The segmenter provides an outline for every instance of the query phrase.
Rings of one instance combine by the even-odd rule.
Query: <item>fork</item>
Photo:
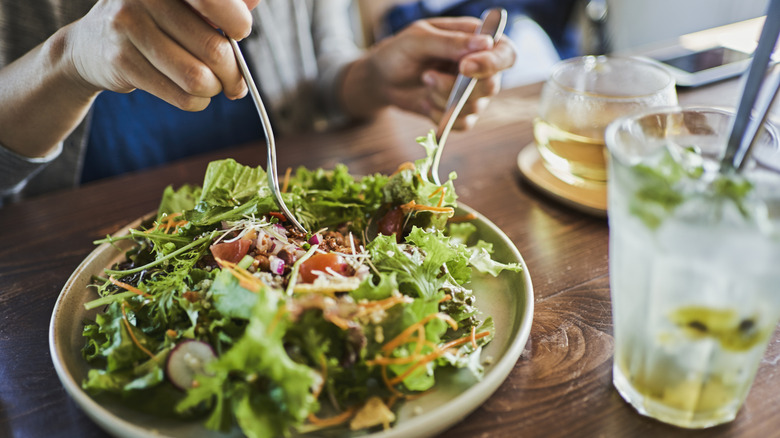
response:
[[[436,139],[437,145],[430,171],[433,180],[437,185],[441,185],[438,170],[444,145],[451,129],[456,119],[479,79],[467,77],[459,73],[448,98],[445,110],[436,132]],[[477,34],[491,35],[495,43],[502,36],[507,20],[507,11],[502,8],[492,8],[482,14],[482,23],[476,31]]]
[[[267,149],[267,168],[268,182],[277,205],[282,211],[285,217],[300,231],[306,235],[308,232],[295,217],[288,208],[283,199],[279,185],[274,134],[272,128],[271,123],[257,87],[254,81],[245,59],[236,40],[228,37],[230,43],[241,71],[261,120],[265,134]]]

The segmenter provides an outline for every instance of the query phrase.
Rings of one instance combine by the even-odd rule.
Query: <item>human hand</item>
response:
[[[387,102],[400,108],[428,116],[436,123],[441,119],[451,90],[458,73],[480,79],[453,126],[456,130],[472,127],[480,111],[487,105],[489,97],[497,94],[500,89],[501,72],[515,64],[516,52],[511,40],[505,37],[499,39],[496,44],[490,36],[474,34],[480,23],[478,19],[470,17],[454,18],[437,18],[415,22],[396,35],[380,42],[369,54],[374,70],[379,77],[380,91]]]
[[[250,34],[252,21],[250,12],[261,0],[101,0],[80,20],[71,25],[65,48],[73,66],[74,78],[88,88],[121,92],[129,92],[138,87],[184,110],[197,111],[205,108],[212,97],[221,92],[233,100],[246,95],[247,89],[228,41],[218,29],[236,40],[242,39]]]

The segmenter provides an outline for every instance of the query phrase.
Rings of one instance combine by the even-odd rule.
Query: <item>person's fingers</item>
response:
[[[502,37],[492,50],[487,50],[475,52],[465,55],[459,62],[459,72],[467,76],[478,78],[486,78],[494,75],[513,66],[516,60],[516,51],[512,42],[507,38]]]
[[[181,78],[181,72],[171,78],[186,90],[200,91],[206,89],[214,95],[222,90],[228,98],[233,99],[243,97],[247,91],[247,87],[239,70],[229,42],[222,34],[200,18],[197,14],[185,5],[178,2],[154,2],[160,4],[153,6],[153,13],[155,20],[162,31],[180,44],[184,49],[201,62],[208,72],[202,71],[202,67],[192,64],[182,65],[185,76]],[[221,84],[220,88],[215,90],[212,83],[211,74]],[[208,81],[208,86],[199,82]]]
[[[484,111],[489,103],[489,97],[496,95],[500,88],[500,74],[483,80],[478,80],[475,85],[470,96],[463,105],[456,121],[453,125],[453,129],[467,129],[473,126],[476,120],[475,116]],[[453,76],[432,71],[424,73],[424,81],[427,87],[428,95],[425,101],[425,106],[429,108],[428,116],[438,125],[445,110],[455,80]]]
[[[480,25],[481,21],[475,17],[433,17],[426,20],[430,24],[437,28],[444,30],[467,33],[473,34]]]
[[[243,0],[183,0],[188,4],[199,14],[205,19],[221,30],[227,35],[237,40],[241,40],[250,34],[252,26],[252,19],[250,11],[250,6],[256,6],[257,2],[253,0],[245,3]]]
[[[399,87],[394,87],[387,90],[389,100],[393,102],[397,107],[425,116],[430,117],[434,108],[429,96],[428,90],[422,84],[417,86]]]
[[[471,113],[465,114],[461,113],[456,119],[453,123],[452,129],[457,131],[471,129],[476,123],[479,117],[479,113]],[[438,125],[440,123],[444,113],[441,111],[436,109],[432,109],[428,115],[433,122]]]
[[[243,0],[247,7],[250,11],[257,7],[261,0]]]
[[[468,54],[477,51],[493,49],[493,39],[487,35],[479,35],[472,32],[444,29],[433,25],[431,21],[420,20],[413,23],[399,34],[399,49],[416,59],[445,59],[457,61]]]
[[[222,90],[221,82],[210,68],[180,45],[159,28],[152,18],[141,14],[136,17],[134,26],[126,31],[130,41],[152,66],[189,94],[200,97],[212,97]]]
[[[474,89],[472,95],[478,98],[485,97],[491,97],[497,95],[501,88],[501,80],[502,76],[501,72],[484,79],[479,79],[476,84]]]
[[[132,84],[134,88],[142,89],[179,108],[188,111],[199,111],[205,109],[210,101],[210,97],[198,96],[194,95],[179,87],[176,83],[150,63],[146,56],[136,49],[129,49],[124,51],[120,59],[118,59],[116,67],[122,69],[125,80]]]
[[[431,97],[431,101],[434,107],[443,110],[448,100],[457,76],[444,73],[434,70],[429,70],[423,73],[423,82],[428,88]],[[501,74],[498,73],[494,75],[477,81],[472,92],[471,97],[475,99],[494,96],[500,91]]]
[[[422,77],[423,83],[427,86],[431,102],[433,107],[439,110],[443,110],[445,107],[450,94],[455,82],[456,75],[444,73],[436,70],[429,70],[424,72]]]

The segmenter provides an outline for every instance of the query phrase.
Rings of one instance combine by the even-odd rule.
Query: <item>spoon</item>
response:
[[[263,103],[256,85],[249,70],[248,66],[237,42],[233,38],[228,38],[239,65],[241,71],[261,120],[265,134],[267,149],[267,168],[268,182],[277,205],[282,211],[285,217],[300,231],[306,235],[307,231],[289,210],[282,197],[279,182],[276,157],[275,140],[270,120]]]
[[[437,185],[441,185],[438,170],[444,145],[456,119],[474,88],[478,79],[458,74],[451,92],[443,115],[436,132],[437,148],[435,152],[431,168],[432,179]],[[502,8],[491,8],[483,13],[481,19],[483,24],[476,30],[476,34],[491,35],[495,44],[502,35],[507,22],[507,11]]]

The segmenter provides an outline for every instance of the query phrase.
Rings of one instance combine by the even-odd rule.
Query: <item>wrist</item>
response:
[[[99,90],[85,83],[72,69],[68,54],[67,31],[58,31],[44,42],[0,70],[0,82],[9,86],[0,87],[0,101],[5,103],[0,109],[0,143],[6,148],[22,156],[30,158],[40,158],[50,155],[84,118]],[[2,129],[11,126],[15,129]]]
[[[342,106],[347,114],[356,119],[364,119],[372,117],[384,108],[390,105],[390,101],[387,96],[381,75],[372,59],[369,53],[348,65],[342,78],[339,96]]]
[[[76,39],[79,21],[77,21],[61,28],[44,43],[44,53],[46,54],[51,70],[57,73],[61,80],[67,85],[65,89],[75,98],[82,99],[87,102],[91,102],[102,89],[89,82],[80,72],[77,66],[76,54],[79,48]]]

